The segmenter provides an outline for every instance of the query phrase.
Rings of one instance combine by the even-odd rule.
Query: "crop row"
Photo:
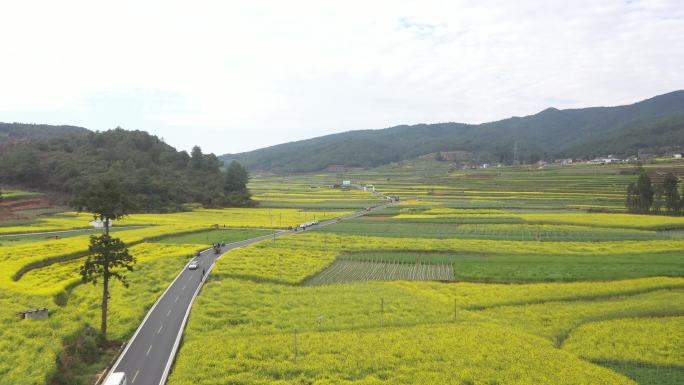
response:
[[[352,282],[358,282],[376,280],[399,280],[414,281],[412,280],[425,281],[429,280],[438,281],[452,281],[454,278],[453,266],[450,264],[415,264],[384,262],[370,262],[343,260],[337,260],[330,266],[323,271],[307,281],[305,284],[313,286]]]
[[[469,210],[451,209],[441,209],[437,212],[423,211],[412,213],[402,213],[393,219],[404,220],[419,219],[423,220],[436,219],[449,219],[459,224],[459,219],[487,219],[491,220],[515,218],[530,224],[548,224],[618,228],[650,230],[660,230],[680,228],[684,228],[684,217],[678,217],[647,215],[608,213],[554,212],[532,213],[492,212],[473,212]],[[449,212],[445,210],[454,210]]]
[[[425,222],[420,225],[390,219],[384,220],[373,218],[344,222],[334,226],[320,229],[319,231],[324,232],[343,234],[400,237],[451,238],[492,239],[533,241],[595,241],[672,239],[671,235],[661,232],[627,229],[603,228],[584,226],[542,224],[537,225],[521,224],[471,224],[435,223]]]

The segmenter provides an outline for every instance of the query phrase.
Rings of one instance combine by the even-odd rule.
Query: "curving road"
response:
[[[204,277],[208,276],[217,258],[231,250],[257,242],[289,234],[303,233],[307,231],[293,231],[287,230],[271,234],[229,244],[223,247],[220,254],[214,254],[213,249],[205,250],[198,259],[200,264],[197,270],[189,270],[186,266],[178,275],[171,284],[152,307],[138,328],[113,366],[111,372],[125,372],[129,385],[164,385],[174,360],[191,306],[204,281]],[[345,216],[324,221],[308,228],[322,227],[336,223],[342,219],[353,219],[373,211],[384,209],[393,203],[387,203],[382,205]]]

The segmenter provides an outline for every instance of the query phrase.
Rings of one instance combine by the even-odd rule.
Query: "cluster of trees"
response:
[[[669,215],[681,215],[684,211],[684,193],[680,195],[678,183],[678,177],[671,173],[667,174],[661,183],[653,183],[648,175],[645,171],[641,170],[636,183],[632,182],[627,186],[626,207],[630,212],[641,213],[651,213],[660,214],[665,213]]]
[[[43,191],[62,193],[66,202],[71,202],[78,193],[103,179],[116,180],[131,201],[135,212],[164,212],[182,210],[184,203],[199,203],[206,207],[247,206],[254,205],[246,186],[249,177],[246,170],[239,163],[231,163],[224,171],[222,162],[213,154],[204,154],[199,147],[194,147],[189,155],[186,151],[178,151],[155,136],[142,131],[128,131],[119,128],[107,131],[38,139],[18,143],[0,152],[0,181]]]

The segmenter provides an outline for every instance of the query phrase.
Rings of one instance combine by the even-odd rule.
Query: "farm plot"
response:
[[[636,385],[630,379],[611,371],[589,363],[556,349],[541,339],[494,325],[478,323],[461,323],[452,325],[429,325],[406,328],[388,328],[384,330],[367,330],[302,333],[299,337],[298,361],[293,359],[292,334],[274,334],[230,338],[231,343],[226,343],[225,336],[219,334],[205,339],[195,337],[185,342],[169,384],[174,385],[205,384],[355,384],[361,385],[382,384],[443,384],[447,385],[486,384],[526,385],[531,384],[578,385],[588,384],[603,385]]]
[[[374,262],[343,260],[337,260],[329,267],[319,274],[307,281],[304,285],[311,286],[366,281],[408,280],[429,281],[450,281],[454,280],[453,266],[449,264],[412,264],[396,262]]]

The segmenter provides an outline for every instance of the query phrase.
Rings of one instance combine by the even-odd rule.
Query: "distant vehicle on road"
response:
[[[298,228],[304,230],[309,227],[314,226],[319,224],[319,221],[313,221],[311,222],[307,222],[299,225]]]
[[[115,373],[111,373],[103,385],[127,385],[127,381],[126,376],[124,372],[113,372]]]
[[[191,270],[196,270],[198,267],[198,263],[197,261],[193,261],[188,265],[188,269]]]

